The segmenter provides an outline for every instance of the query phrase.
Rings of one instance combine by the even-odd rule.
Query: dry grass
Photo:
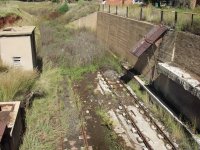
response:
[[[65,131],[66,131],[67,125],[65,119],[61,119],[61,116],[63,116],[67,114],[65,110],[62,110],[62,106],[58,103],[57,94],[57,90],[59,81],[62,80],[60,73],[61,70],[58,68],[54,68],[50,65],[45,67],[46,68],[41,75],[39,79],[40,80],[37,80],[34,88],[38,90],[45,90],[46,94],[46,96],[42,98],[38,99],[35,99],[31,108],[26,110],[26,123],[27,123],[25,136],[23,142],[23,143],[20,148],[22,150],[38,150],[57,149],[61,143],[61,138]]]
[[[8,69],[8,67],[3,64],[1,60],[0,61],[0,73],[3,72],[7,71]]]
[[[24,71],[17,69],[10,69],[6,72],[0,73],[0,100],[2,101],[6,101],[13,100],[17,96],[28,91],[32,86],[37,76],[37,73],[35,72],[28,71]]]
[[[84,28],[76,30],[72,29],[66,29],[61,26],[58,25],[54,26],[54,23],[50,24],[41,26],[42,49],[41,50],[40,54],[44,59],[45,63],[50,61],[54,63],[54,65],[60,66],[61,65],[65,67],[78,67],[93,63],[95,61],[96,61],[104,55],[104,49],[97,40],[94,33],[93,32],[89,30]]]
[[[66,24],[73,21],[92,13],[98,11],[99,5],[97,2],[93,1],[87,2],[88,1],[83,1],[77,4],[72,7],[70,7],[70,10],[62,16],[59,19],[58,17],[59,22],[61,22],[65,24]]]

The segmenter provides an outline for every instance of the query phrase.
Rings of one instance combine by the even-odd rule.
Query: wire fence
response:
[[[104,5],[100,5],[100,11],[109,13],[125,17],[131,18],[133,19],[146,21],[151,22],[157,24],[163,24],[171,27],[174,28],[185,31],[186,30],[193,32],[200,35],[200,14],[187,12],[180,12],[168,10],[158,9],[151,7],[142,7],[126,6],[122,6]]]

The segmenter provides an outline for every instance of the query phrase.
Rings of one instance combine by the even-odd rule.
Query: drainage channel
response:
[[[151,150],[156,148],[159,144],[160,149],[166,149],[166,150],[171,149],[175,150],[178,149],[176,143],[176,147],[174,144],[165,133],[163,130],[149,114],[143,104],[136,99],[134,94],[133,96],[132,94],[122,82],[118,80],[114,82],[110,82],[106,77],[105,78],[102,72],[99,72],[99,74],[102,78],[102,79],[107,85],[112,93],[116,96],[119,103],[119,105],[120,111],[117,112],[121,112],[126,119],[128,123],[132,125],[133,130],[137,135],[137,139],[138,143],[136,143],[141,145],[142,149],[147,149]],[[121,89],[124,93],[125,91],[127,96],[132,98],[134,103],[134,106],[128,106],[124,104],[124,99],[114,90],[117,89]],[[145,124],[146,122],[146,128],[147,126],[148,130],[141,129],[141,125],[144,123]],[[138,119],[135,114],[137,114],[137,116],[142,116]],[[120,113],[116,113],[116,115],[119,115]],[[133,111],[132,112],[132,113],[129,112]]]
[[[122,64],[122,68],[127,72],[130,74],[131,74],[132,78],[145,90],[155,101],[156,103],[169,113],[172,118],[183,127],[183,128],[190,136],[199,146],[200,148],[200,141],[198,137],[194,134],[192,132],[179,118],[175,115],[176,114],[169,109],[171,108],[168,108],[164,103],[163,105],[162,100],[155,95],[145,84],[139,77],[130,71],[124,66]],[[130,91],[128,88],[127,90],[130,92]],[[122,82],[121,80],[120,82]],[[126,88],[126,85],[125,86]]]

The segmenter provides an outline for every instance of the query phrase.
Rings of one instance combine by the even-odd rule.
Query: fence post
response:
[[[174,20],[175,18],[174,23],[176,25],[178,17],[178,14],[176,10],[175,12],[175,17]]]
[[[116,16],[118,13],[118,6],[116,4]]]
[[[99,4],[98,12],[99,11],[101,10],[101,4]]]
[[[109,14],[110,12],[110,4],[109,6]]]
[[[128,7],[127,5],[126,12],[126,17],[128,17]]]
[[[142,16],[143,10],[141,6],[140,13],[140,20],[142,20]]]
[[[192,14],[191,19],[191,27],[193,25],[194,15],[195,14]]]
[[[160,21],[162,24],[163,20],[163,10],[161,10],[161,19]]]

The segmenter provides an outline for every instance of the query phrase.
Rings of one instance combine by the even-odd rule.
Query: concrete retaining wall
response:
[[[164,102],[173,110],[178,114],[182,114],[181,118],[182,117],[185,117],[191,121],[196,123],[196,128],[197,126],[199,130],[200,128],[200,118],[199,113],[200,115],[200,108],[199,110],[200,105],[200,101],[197,97],[193,96],[190,92],[186,91],[183,87],[172,80],[166,76],[162,74],[160,74],[160,75],[154,82],[154,86],[156,90],[162,94],[165,99],[165,101]]]
[[[140,39],[141,39],[152,29],[154,25],[150,24],[151,23],[142,22],[131,19],[110,14],[106,13],[99,12],[97,16],[97,38],[101,40],[105,45],[107,47],[123,60],[128,61],[134,68],[137,72],[145,74],[151,74],[151,70],[152,66],[154,66],[155,62],[154,51],[158,50],[157,49],[156,45],[153,46],[140,57],[140,60],[131,53],[132,49],[137,43]]]
[[[86,16],[74,21],[69,24],[70,26],[74,26],[75,28],[79,28],[84,27],[89,28],[94,31],[96,31],[97,23],[97,12],[91,14],[87,16]]]
[[[97,38],[101,40],[105,45],[107,47],[123,60],[128,61],[133,67],[137,71],[143,74],[143,75],[154,79],[153,85],[155,86],[155,89],[163,95],[166,100],[165,102],[176,111],[181,113],[192,121],[196,119],[199,130],[200,128],[200,118],[198,115],[200,112],[198,108],[200,107],[200,101],[197,97],[193,95],[188,91],[184,89],[183,85],[172,80],[165,75],[160,74],[156,71],[154,71],[158,62],[169,62],[172,64],[192,73],[192,75],[200,75],[200,37],[189,33],[181,32],[169,31],[164,37],[161,41],[162,41],[161,45],[157,44],[154,45],[138,58],[130,53],[132,49],[137,43],[140,39],[144,37],[153,27],[153,25],[148,23],[125,18],[110,14],[104,13],[99,12],[97,16]]]
[[[189,70],[198,75],[200,75],[200,36],[195,35],[193,34],[182,32],[178,32],[177,36],[176,37],[175,44],[175,48],[174,63],[178,64],[183,67],[184,67]]]
[[[200,36],[195,35],[190,33],[183,32],[179,32],[169,31],[164,38],[159,50],[159,61],[164,62],[172,62],[180,67],[180,68],[185,69],[197,75],[200,75]]]

